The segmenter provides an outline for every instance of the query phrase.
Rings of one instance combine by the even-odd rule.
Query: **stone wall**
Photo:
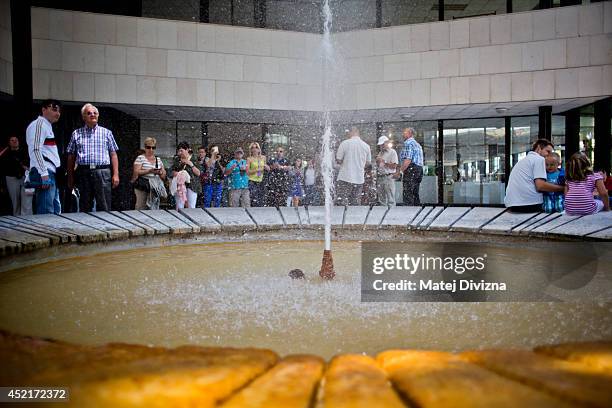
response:
[[[51,96],[63,100],[190,106],[306,110],[318,110],[321,105],[321,89],[320,36],[316,34],[284,32],[262,29],[97,14],[38,8],[32,8],[32,17],[34,98],[43,98]]]
[[[320,111],[323,105],[321,49],[322,35],[231,26],[95,14],[38,8],[32,8],[34,98],[52,97],[64,100],[215,107]],[[344,58],[339,77],[329,77],[341,92],[331,108],[339,110],[478,103],[531,101],[612,95],[612,2],[502,15],[339,33],[332,36],[338,51]]]
[[[338,109],[361,109],[499,102],[530,101],[612,95],[612,3],[604,2],[587,5],[432,23],[341,33],[334,35],[336,47],[345,57],[348,74]]]

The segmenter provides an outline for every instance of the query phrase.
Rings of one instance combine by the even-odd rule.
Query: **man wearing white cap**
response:
[[[395,176],[397,172],[398,160],[397,152],[391,147],[391,142],[387,136],[380,136],[377,143],[380,149],[376,158],[377,168],[377,190],[378,200],[381,205],[390,206],[395,206]]]

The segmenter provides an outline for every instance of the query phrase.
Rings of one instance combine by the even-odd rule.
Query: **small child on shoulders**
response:
[[[553,152],[545,158],[545,162],[547,175],[547,182],[559,185],[565,185],[565,173],[563,169],[559,168],[561,159],[557,153]],[[559,212],[564,212],[564,197],[562,192],[544,192],[543,210],[548,213]]]
[[[587,157],[582,153],[575,153],[570,159],[567,164],[565,198],[565,203],[566,213],[570,215],[588,215],[603,211],[608,211],[610,207],[608,192],[605,187],[602,174],[593,172],[591,168],[591,164]],[[593,193],[596,189],[599,194],[600,199],[595,199]]]

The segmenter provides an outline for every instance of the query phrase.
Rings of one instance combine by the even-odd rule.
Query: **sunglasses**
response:
[[[88,111],[90,112],[86,112],[86,115],[93,116],[91,115],[95,116],[98,116],[98,112]]]
[[[145,146],[145,149],[150,149],[155,150],[156,148],[156,146]]]

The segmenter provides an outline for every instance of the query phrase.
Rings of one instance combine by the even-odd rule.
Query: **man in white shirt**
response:
[[[545,157],[552,153],[554,146],[551,142],[545,139],[539,139],[533,144],[532,149],[525,158],[521,159],[512,169],[509,179],[504,201],[506,206],[510,211],[523,213],[538,212],[542,211],[543,197],[542,192],[563,192],[565,187],[558,185],[546,182],[547,176],[545,162]]]
[[[397,173],[398,163],[398,156],[396,151],[391,146],[391,142],[387,136],[380,136],[377,143],[380,149],[380,151],[376,158],[377,166],[377,190],[378,200],[381,205],[387,206],[395,206],[395,176]]]
[[[49,99],[44,101],[41,106],[41,115],[28,126],[26,132],[26,139],[30,161],[30,170],[29,174],[30,186],[35,188],[35,214],[61,214],[61,205],[55,177],[61,163],[52,127],[60,118],[61,110],[59,101]]]
[[[364,174],[366,164],[371,162],[371,152],[370,148],[360,137],[359,131],[356,127],[352,127],[348,134],[348,138],[340,143],[336,155],[336,159],[340,167],[337,179],[337,184],[336,188],[338,205],[359,205],[360,203],[365,179]]]

